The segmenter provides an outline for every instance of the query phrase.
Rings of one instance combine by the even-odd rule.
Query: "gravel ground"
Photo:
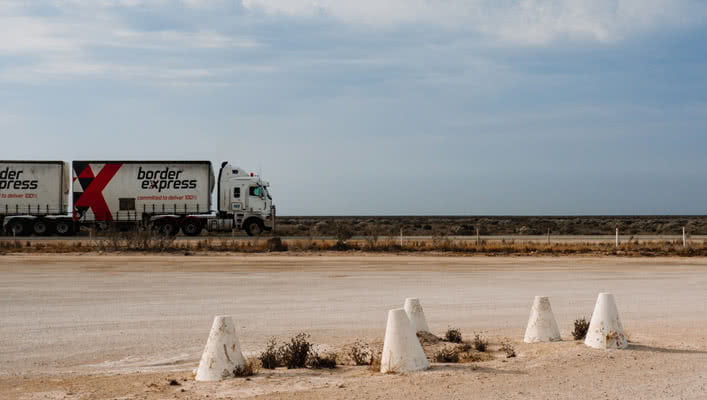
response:
[[[223,255],[197,256],[73,255],[0,256],[0,393],[10,399],[93,399],[234,398],[260,396],[264,398],[437,398],[542,399],[550,398],[707,399],[707,258],[524,257],[460,257],[369,255],[256,255]],[[312,341],[336,350],[360,338],[375,344],[382,340],[387,309],[401,307],[404,297],[421,297],[431,329],[441,335],[449,325],[460,328],[467,337],[481,330],[491,339],[493,360],[468,364],[435,364],[429,372],[382,376],[363,367],[343,367],[333,371],[279,370],[263,372],[250,380],[237,379],[219,383],[195,383],[190,373],[199,359],[214,314],[234,314],[245,354],[257,354],[271,335],[283,338],[303,330],[312,334]],[[613,291],[632,346],[624,351],[596,351],[571,340],[572,321],[579,316],[590,316],[599,291]],[[549,295],[565,342],[535,345],[520,343],[534,295]],[[496,347],[505,336],[515,344],[519,357],[506,360]],[[179,386],[168,386],[168,379],[177,379]]]

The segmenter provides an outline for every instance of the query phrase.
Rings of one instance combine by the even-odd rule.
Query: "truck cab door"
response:
[[[248,208],[254,212],[263,212],[266,208],[266,204],[265,195],[264,191],[262,187],[258,185],[253,185],[251,184],[248,188]]]
[[[240,186],[234,186],[231,191],[231,199],[230,203],[231,207],[231,211],[236,212],[242,212],[245,207],[243,203],[244,197],[243,188]]]

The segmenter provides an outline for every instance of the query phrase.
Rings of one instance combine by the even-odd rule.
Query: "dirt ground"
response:
[[[707,399],[707,258],[525,257],[460,257],[365,255],[302,256],[282,255],[145,256],[123,255],[20,255],[0,257],[0,399],[218,399],[222,398],[385,399],[473,398],[484,399]],[[491,360],[464,364],[434,364],[429,372],[383,375],[363,367],[343,366],[333,370],[264,370],[250,379],[239,378],[217,383],[194,382],[191,371],[197,364],[214,315],[233,314],[245,355],[257,355],[269,337],[284,339],[303,330],[323,349],[339,349],[359,339],[378,345],[383,338],[387,309],[401,307],[405,297],[420,297],[432,331],[440,335],[450,326],[459,328],[467,339],[482,331],[491,341]],[[631,344],[628,350],[606,351],[590,349],[570,337],[573,319],[590,315],[598,292],[613,291]],[[521,341],[534,295],[549,295],[564,342],[528,345]],[[506,337],[514,343],[518,357],[506,359],[497,344]]]

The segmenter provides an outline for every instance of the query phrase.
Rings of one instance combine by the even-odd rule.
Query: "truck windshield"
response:
[[[272,198],[267,187],[263,187],[264,192],[266,195],[268,199],[272,200]]]

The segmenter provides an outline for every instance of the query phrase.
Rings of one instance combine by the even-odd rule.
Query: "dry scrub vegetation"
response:
[[[633,239],[622,243],[617,247],[614,243],[604,242],[566,242],[552,243],[503,240],[494,241],[437,237],[430,239],[408,239],[401,244],[399,240],[370,238],[360,239],[346,239],[342,237],[330,240],[310,239],[293,239],[283,240],[277,237],[245,240],[222,239],[178,240],[146,232],[118,233],[98,240],[79,239],[71,241],[21,241],[10,239],[0,241],[0,255],[12,253],[74,253],[107,252],[170,253],[189,255],[197,253],[228,252],[243,253],[289,252],[362,252],[401,253],[446,253],[460,255],[601,255],[628,256],[707,256],[707,243],[703,241],[691,241],[688,246],[683,246],[682,241],[672,240],[658,240],[642,241]]]
[[[683,226],[693,235],[707,235],[707,216],[343,216],[293,217],[283,216],[278,218],[277,225],[278,234],[282,236],[326,236],[337,239],[339,232],[344,230],[355,233],[356,236],[382,237],[399,235],[401,228],[406,236],[422,236],[445,235],[464,236],[481,235],[546,235],[549,231],[553,235],[612,235],[617,227],[624,235],[680,235]]]

